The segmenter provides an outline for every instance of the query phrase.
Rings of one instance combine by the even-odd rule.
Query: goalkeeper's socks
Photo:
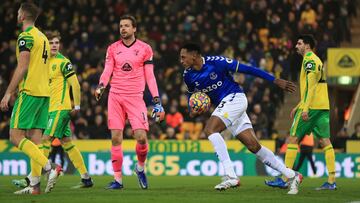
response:
[[[122,169],[123,157],[123,153],[121,145],[117,146],[112,146],[111,151],[111,157],[114,174],[114,178],[117,182],[121,183],[122,175]]]
[[[122,172],[121,171],[119,172],[114,172],[114,180],[119,183],[122,184]]]
[[[211,142],[220,161],[223,165],[225,172],[225,174],[232,178],[236,178],[237,177],[235,172],[230,158],[229,155],[226,144],[223,138],[220,133],[212,133],[208,138]]]
[[[148,151],[148,145],[147,143],[143,144],[141,144],[138,142],[137,142],[135,151],[136,151],[138,161],[138,165],[143,168],[144,168],[145,162],[147,157]],[[139,167],[138,169],[140,169]]]
[[[287,168],[283,163],[276,159],[276,158],[273,152],[263,146],[261,146],[261,148],[256,154],[256,155],[263,163],[272,168],[280,172],[287,178],[292,178],[295,176],[295,172],[291,169]]]

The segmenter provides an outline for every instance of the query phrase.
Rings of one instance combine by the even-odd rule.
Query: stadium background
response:
[[[206,0],[192,1],[158,0],[136,1],[108,0],[102,1],[88,0],[41,1],[34,1],[43,9],[36,24],[42,30],[59,30],[62,36],[62,45],[61,52],[71,60],[75,67],[81,84],[82,96],[81,112],[72,119],[73,137],[84,155],[85,161],[91,173],[96,175],[111,174],[108,149],[111,141],[99,140],[111,138],[106,126],[107,106],[107,94],[97,103],[94,98],[93,94],[103,67],[105,52],[108,45],[119,38],[118,22],[121,15],[129,13],[135,15],[138,21],[138,30],[137,37],[151,44],[154,51],[155,72],[163,105],[167,113],[166,122],[161,124],[151,123],[149,134],[151,148],[148,162],[149,174],[154,175],[219,175],[223,174],[209,143],[201,132],[209,114],[193,119],[188,116],[186,90],[182,82],[182,70],[178,58],[179,47],[186,41],[200,41],[204,53],[211,55],[224,55],[259,67],[276,75],[297,82],[301,59],[293,50],[297,35],[301,33],[313,33],[318,41],[316,52],[326,63],[328,48],[347,47],[359,41],[350,33],[358,19],[358,3],[354,0],[343,1],[329,0],[316,1],[296,0],[273,0],[239,1],[234,0],[214,1]],[[289,101],[299,99],[296,95],[285,95],[275,87],[260,79],[238,73],[234,78],[245,90],[249,103],[248,113],[258,138],[273,151],[281,153],[281,147],[285,143],[289,122],[288,115]],[[359,91],[357,87],[359,74],[355,74],[347,85],[339,84],[337,78],[330,84],[332,140],[337,151],[337,165],[338,177],[360,177],[360,161],[359,142],[348,139],[360,139],[360,127],[348,129],[346,125],[354,102]],[[17,9],[22,1],[2,0],[0,10],[0,73],[0,95],[4,94],[5,90],[16,67],[15,46],[19,30],[16,26]],[[1,112],[0,129],[0,143],[0,175],[25,175],[29,169],[29,163],[25,155],[21,154],[7,141],[11,111],[5,113]],[[232,158],[236,163],[238,175],[274,175],[233,139],[224,131]],[[134,156],[133,144],[132,140],[126,140],[123,145],[126,146],[125,166],[132,167]],[[315,153],[318,168],[324,168],[323,153]],[[128,124],[123,137],[131,139],[131,130]],[[151,110],[151,97],[147,90],[144,97]],[[305,174],[311,176],[311,172],[306,165],[300,170]],[[74,173],[72,166],[65,160],[67,172]],[[324,170],[317,176],[327,176]],[[130,171],[124,171],[125,175],[130,175]],[[15,95],[11,102],[15,102]]]

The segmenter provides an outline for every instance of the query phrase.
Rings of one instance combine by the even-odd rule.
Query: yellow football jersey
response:
[[[302,62],[302,66],[300,76],[300,88],[301,100],[299,108],[305,110],[303,111],[307,111],[310,109],[316,110],[329,109],[329,105],[328,90],[326,80],[326,74],[323,67],[323,64],[319,58],[312,52],[308,52],[304,57]]]
[[[35,26],[30,26],[18,36],[17,44],[16,49],[16,55],[18,59],[20,51],[30,51],[30,61],[29,66],[27,72],[24,77],[19,84],[19,92],[24,92],[29,95],[36,96],[49,97],[50,93],[49,80],[49,61],[50,47],[49,42],[45,35],[39,30]]]
[[[72,110],[70,95],[70,91],[69,85],[66,79],[75,74],[73,67],[70,60],[63,56],[63,55],[59,53],[55,56],[50,58],[50,105],[49,110],[50,112],[60,110]]]

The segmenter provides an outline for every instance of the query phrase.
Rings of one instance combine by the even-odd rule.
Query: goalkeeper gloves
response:
[[[153,108],[151,117],[157,122],[159,122],[163,121],[165,117],[165,113],[160,101],[159,97],[154,97],[153,101],[154,103],[154,108]]]
[[[97,86],[97,87],[95,91],[95,95],[96,101],[99,101],[105,89],[104,85],[101,83]]]

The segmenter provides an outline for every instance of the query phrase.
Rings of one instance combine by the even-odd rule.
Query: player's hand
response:
[[[95,95],[96,101],[99,101],[102,95],[105,90],[105,88],[103,84],[102,83],[98,85],[95,91]]]
[[[75,106],[74,109],[71,110],[70,115],[74,116],[78,114],[80,111],[80,106]]]
[[[163,107],[162,108],[161,104],[155,104],[153,109],[152,111],[152,115],[151,115],[153,119],[155,119],[156,122],[160,122],[164,120],[165,117],[165,113]]]
[[[191,117],[189,118],[193,118],[196,117],[200,115],[200,113],[192,111],[191,111],[189,115]]]
[[[190,107],[189,106],[190,112],[189,116],[192,118],[196,117],[206,112],[207,111],[195,111]]]
[[[290,118],[293,119],[296,113],[297,109],[296,107],[292,109],[290,113]]]
[[[159,97],[154,97],[153,101],[155,105],[154,106],[153,110],[152,111],[151,117],[157,122],[160,122],[164,120],[165,118],[165,112],[161,104],[160,99]]]
[[[308,112],[302,112],[302,118],[304,121],[308,121],[309,119]]]
[[[11,97],[11,94],[9,93],[5,93],[5,94],[1,101],[0,106],[1,110],[4,111],[8,111],[9,107],[8,105]]]
[[[292,93],[296,91],[296,85],[293,83],[289,81],[282,79],[276,79],[274,80],[274,84],[275,84],[281,88],[282,89],[288,92]]]

